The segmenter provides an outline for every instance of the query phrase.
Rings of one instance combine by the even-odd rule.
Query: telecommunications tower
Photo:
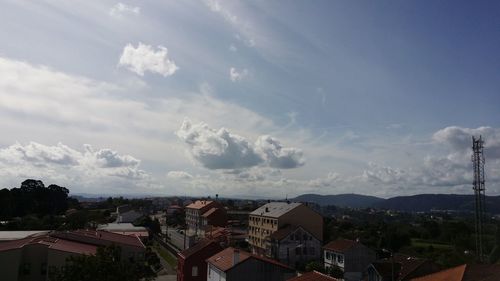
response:
[[[476,252],[476,256],[479,262],[484,262],[483,245],[483,227],[485,207],[485,178],[484,167],[485,161],[483,151],[483,146],[484,142],[481,136],[477,138],[473,136],[472,139],[473,145],[472,147],[473,151],[472,158],[474,174],[473,183],[473,187],[475,198],[475,232]]]

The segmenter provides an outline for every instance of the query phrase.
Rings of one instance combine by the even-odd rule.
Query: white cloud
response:
[[[242,80],[244,78],[248,75],[248,70],[246,69],[245,68],[240,71],[233,67],[231,67],[229,73],[231,81],[235,82],[238,81]]]
[[[98,188],[110,190],[117,186],[125,187],[142,186],[149,179],[149,175],[138,167],[141,161],[129,155],[121,155],[114,151],[106,148],[95,150],[89,145],[85,145],[82,151],[77,150],[61,143],[53,146],[41,144],[36,142],[31,142],[25,145],[18,143],[0,149],[0,176],[14,178],[38,178],[62,184],[80,187],[80,191],[104,192]],[[108,184],[105,186],[96,186],[104,183]],[[137,190],[130,190],[130,192],[137,192]]]
[[[167,47],[159,46],[156,52],[153,47],[139,42],[137,49],[130,43],[125,46],[119,61],[119,65],[125,67],[131,71],[141,76],[147,71],[154,73],[160,74],[166,77],[174,74],[179,69],[175,62],[169,59]]]
[[[199,163],[204,167],[210,169],[242,169],[262,165],[274,168],[285,169],[296,168],[305,164],[301,150],[295,148],[283,147],[278,140],[266,135],[260,136],[254,144],[243,137],[232,133],[224,128],[217,130],[209,128],[207,124],[201,123],[193,125],[187,118],[175,134],[189,146],[190,155]]]
[[[229,50],[233,52],[237,52],[238,49],[237,48],[235,45],[231,44],[229,47]]]
[[[478,137],[481,135],[485,141],[485,153],[486,157],[495,159],[500,158],[500,129],[489,127],[480,127],[475,129],[451,126],[440,130],[433,134],[433,138],[436,142],[445,144],[449,146],[457,152],[470,152],[472,145],[472,136]]]
[[[178,180],[183,180],[192,179],[193,177],[192,175],[184,171],[169,171],[167,174],[167,178]]]
[[[299,149],[291,147],[283,147],[280,142],[276,139],[267,135],[265,135],[258,138],[256,142],[257,150],[261,152],[265,157],[270,167],[285,169],[287,169],[299,167],[305,164],[305,160],[303,156],[303,152]]]
[[[120,2],[116,4],[110,9],[109,13],[111,16],[120,18],[126,15],[138,15],[140,12],[140,7],[128,5]]]

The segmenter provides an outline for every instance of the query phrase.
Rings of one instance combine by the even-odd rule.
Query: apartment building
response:
[[[319,241],[323,241],[323,220],[322,216],[311,209],[307,206],[301,203],[283,202],[270,202],[253,211],[249,215],[249,243],[254,254],[264,255],[269,252],[269,243],[270,235],[283,228],[289,226],[300,226],[312,235]]]
[[[196,235],[202,235],[206,227],[210,225],[213,226],[226,226],[227,222],[227,216],[226,211],[219,203],[215,201],[203,200],[198,200],[186,206],[185,211],[185,220],[188,227],[188,233]]]

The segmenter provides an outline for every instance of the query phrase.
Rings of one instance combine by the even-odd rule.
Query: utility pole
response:
[[[473,151],[472,158],[474,175],[473,182],[473,187],[475,198],[475,231],[476,253],[476,257],[478,261],[482,263],[484,262],[483,245],[483,229],[485,206],[485,178],[484,167],[485,161],[483,152],[484,142],[481,136],[477,138],[473,136],[472,139],[473,145],[472,147]]]

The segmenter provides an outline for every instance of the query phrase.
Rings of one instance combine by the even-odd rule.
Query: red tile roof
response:
[[[97,230],[78,230],[74,231],[58,232],[51,235],[52,236],[64,239],[92,244],[95,244],[90,240],[84,238],[96,239],[96,241],[109,242],[118,244],[122,244],[141,248],[145,248],[144,244],[141,241],[137,236],[132,236],[119,234],[105,231]]]
[[[41,237],[32,237],[0,243],[0,251],[5,251],[15,249],[22,248],[29,245],[33,245],[37,244],[44,245],[51,249],[68,252],[82,254],[96,254],[97,246],[79,242],[69,241],[64,239],[54,238],[46,235]]]
[[[465,271],[466,266],[465,264],[459,266],[441,271],[421,277],[417,278],[411,279],[411,281],[462,281],[463,276]]]
[[[236,266],[249,259],[257,259],[269,263],[285,268],[293,270],[290,267],[275,260],[260,256],[251,254],[251,253],[230,247],[229,247],[211,257],[207,259],[207,262],[210,263],[219,269],[225,272]],[[235,265],[233,261],[235,252],[239,252],[238,262]]]
[[[214,208],[214,207],[210,209],[202,214],[202,217],[208,218],[209,216],[213,214],[219,210],[218,208]]]
[[[214,204],[214,201],[200,200],[198,200],[193,203],[192,203],[185,207],[191,209],[201,209],[206,207],[212,205],[213,202]]]
[[[184,257],[182,258],[186,259],[192,255],[201,251],[207,247],[213,245],[213,244],[217,244],[218,245],[215,241],[208,239],[203,239],[198,242],[198,243],[191,247],[179,253],[179,256]]]
[[[299,276],[288,279],[288,281],[337,281],[337,279],[319,272],[315,271],[311,271],[303,274]]]
[[[360,243],[352,240],[342,239],[338,239],[333,241],[332,241],[327,244],[324,247],[323,245],[323,249],[325,249],[342,253],[349,249],[353,246]]]
[[[207,259],[207,262],[213,265],[219,269],[225,272],[235,266],[235,264],[233,264],[234,254],[235,254],[235,250],[239,251],[239,260],[237,264],[238,264],[247,259],[251,257],[251,254],[247,252],[235,249],[236,248],[229,247]]]

